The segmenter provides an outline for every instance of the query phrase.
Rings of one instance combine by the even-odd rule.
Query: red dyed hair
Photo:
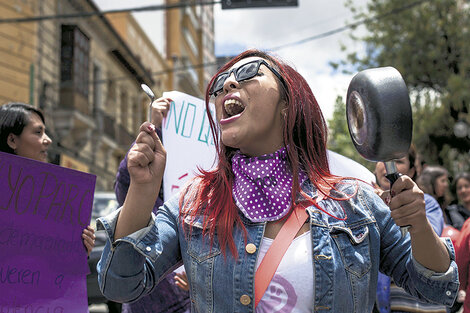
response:
[[[322,194],[327,194],[327,189],[338,178],[330,173],[327,157],[327,126],[319,106],[306,80],[294,68],[271,55],[259,50],[251,49],[240,54],[224,65],[211,80],[206,90],[205,100],[208,117],[218,156],[218,163],[214,170],[208,171],[200,170],[197,184],[194,188],[189,187],[182,194],[180,201],[181,212],[180,217],[184,220],[194,221],[196,216],[203,215],[203,231],[210,236],[212,242],[216,229],[222,252],[226,255],[227,246],[234,257],[237,257],[237,249],[232,236],[233,227],[241,227],[246,232],[238,212],[239,210],[232,199],[232,185],[234,181],[231,159],[236,149],[224,145],[219,138],[219,134],[214,120],[209,109],[210,88],[216,76],[225,71],[240,60],[250,57],[259,57],[265,60],[278,70],[284,82],[278,82],[281,96],[286,102],[285,121],[283,132],[283,138],[284,144],[287,148],[289,162],[293,174],[292,203],[300,192],[305,199],[312,199],[302,191],[298,178],[299,170],[305,171],[308,175],[310,180]]]

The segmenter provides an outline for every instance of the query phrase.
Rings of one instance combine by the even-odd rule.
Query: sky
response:
[[[215,33],[215,49],[216,55],[235,55],[248,48],[259,48],[265,50],[269,50],[339,28],[353,21],[351,11],[343,5],[346,0],[298,0],[298,7],[259,8],[222,10],[220,4],[214,5]],[[329,64],[346,58],[345,53],[341,51],[341,44],[345,45],[354,50],[361,51],[361,44],[352,42],[349,38],[349,30],[326,37],[272,51],[292,65],[303,75],[309,84],[319,104],[326,119],[331,118],[333,112],[335,100],[338,95],[345,97],[348,85],[353,75],[347,75],[333,69]],[[163,11],[152,11],[133,14],[143,29],[154,43],[159,51],[163,52],[164,48],[163,35]],[[101,10],[136,7],[161,4],[164,0],[94,0]],[[355,6],[359,9],[364,7],[368,0],[354,0]],[[355,29],[355,34],[365,31],[363,27]]]

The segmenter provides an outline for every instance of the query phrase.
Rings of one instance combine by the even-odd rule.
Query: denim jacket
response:
[[[409,234],[402,239],[399,229],[391,218],[389,209],[370,187],[361,183],[355,194],[356,184],[351,183],[340,188],[347,194],[354,194],[349,200],[337,201],[327,198],[317,202],[321,207],[332,215],[340,217],[345,213],[348,217],[343,220],[335,219],[314,206],[308,207],[314,274],[314,300],[312,312],[371,312],[375,299],[378,270],[393,277],[397,285],[402,286],[410,293],[421,299],[451,306],[459,286],[453,246],[450,240],[444,240],[452,262],[446,273],[436,273],[422,266],[412,258]],[[100,219],[99,223],[107,231],[109,239],[98,265],[99,283],[103,294],[110,299],[121,302],[133,301],[152,291],[158,280],[183,263],[190,283],[191,311],[205,313],[218,312],[254,312],[254,279],[259,247],[264,233],[265,223],[254,223],[241,216],[248,235],[246,243],[242,229],[235,228],[233,236],[238,252],[238,260],[227,251],[226,258],[221,252],[217,237],[212,244],[209,239],[202,236],[202,223],[196,222],[191,233],[184,231],[185,223],[179,219],[179,197],[175,196],[164,204],[146,227],[124,238],[114,241],[114,230],[120,210]],[[308,183],[303,188],[311,197],[316,197],[316,189]]]

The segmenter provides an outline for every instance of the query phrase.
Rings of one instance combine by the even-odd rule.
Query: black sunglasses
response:
[[[259,59],[244,64],[238,67],[222,73],[217,76],[212,85],[210,91],[210,95],[217,96],[219,92],[223,89],[224,84],[227,78],[233,73],[235,74],[235,79],[239,82],[250,79],[254,77],[258,74],[261,64],[265,65],[282,83],[285,86],[284,80],[277,70],[272,67],[263,59]]]

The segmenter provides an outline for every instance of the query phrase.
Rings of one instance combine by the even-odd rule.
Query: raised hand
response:
[[[424,194],[410,177],[403,175],[396,180],[390,191],[390,199],[387,193],[382,194],[382,197],[386,197],[385,202],[388,203],[391,211],[391,215],[393,219],[398,226],[404,226],[409,225],[411,226],[409,230],[410,234],[418,232],[430,228],[429,223],[426,217]]]
[[[170,107],[170,104],[173,100],[170,98],[165,97],[161,97],[153,101],[152,106],[152,121],[151,119],[152,124],[154,124],[156,128],[161,128],[162,124],[163,118],[165,118],[167,114]]]
[[[128,154],[128,169],[131,179],[131,184],[159,184],[162,178],[166,162],[166,152],[162,144],[155,131],[155,126],[148,122],[144,122],[141,126],[135,143],[130,150]]]
[[[444,244],[439,237],[434,231],[426,216],[424,194],[413,181],[412,179],[405,175],[403,175],[396,180],[390,191],[390,195],[386,201],[389,199],[389,205],[391,212],[391,216],[399,227],[408,225],[412,226],[408,230],[410,234],[413,257],[418,263],[427,268],[438,273],[445,273],[448,269],[450,265],[450,258],[447,250]],[[383,196],[387,197],[384,192]]]
[[[128,235],[146,226],[151,218],[151,213],[160,188],[166,163],[166,152],[162,144],[155,131],[155,126],[149,122],[144,122],[141,126],[135,143],[130,150],[128,154],[128,161],[127,165],[130,177],[130,183],[128,192],[118,219],[115,231],[115,240]]]

